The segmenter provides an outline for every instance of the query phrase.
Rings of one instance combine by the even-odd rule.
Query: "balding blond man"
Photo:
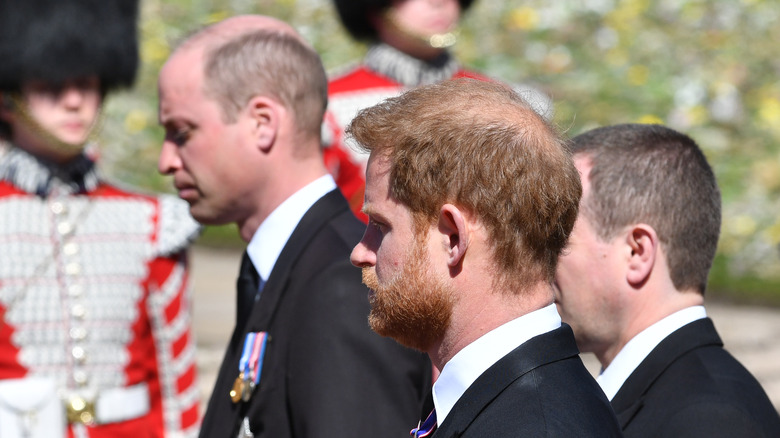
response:
[[[236,223],[242,239],[248,242],[238,282],[237,319],[203,423],[200,437],[393,437],[405,434],[418,417],[425,392],[431,385],[431,363],[422,355],[400,347],[372,332],[367,325],[368,291],[361,283],[360,271],[349,264],[349,251],[360,239],[364,226],[355,218],[323,164],[320,145],[320,128],[326,104],[326,77],[318,55],[289,25],[270,17],[244,16],[233,18],[204,29],[184,42],[166,63],[159,76],[160,121],[166,133],[159,161],[159,171],[172,176],[180,197],[189,202],[192,216],[204,224]]]

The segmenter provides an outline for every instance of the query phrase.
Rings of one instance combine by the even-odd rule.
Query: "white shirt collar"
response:
[[[247,246],[248,255],[263,281],[267,281],[276,262],[282,250],[305,213],[323,196],[337,187],[331,175],[328,174],[319,178],[305,186],[284,201],[266,218],[258,228]]]
[[[446,363],[433,387],[433,399],[437,417],[437,423],[442,424],[444,420],[460,397],[474,382],[478,377],[495,363],[532,337],[551,331],[561,326],[561,320],[555,305],[548,306],[517,318],[485,334],[458,352],[450,361]]]
[[[692,306],[676,312],[651,325],[631,339],[619,352],[606,369],[598,376],[597,381],[608,398],[611,401],[628,378],[633,372],[661,341],[680,328],[692,322],[706,317],[706,312],[703,306]]]

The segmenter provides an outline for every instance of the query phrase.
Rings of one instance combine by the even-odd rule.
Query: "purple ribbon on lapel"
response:
[[[420,438],[429,436],[433,433],[436,428],[437,424],[436,411],[434,409],[422,424],[415,428],[410,431],[410,435],[414,438]]]

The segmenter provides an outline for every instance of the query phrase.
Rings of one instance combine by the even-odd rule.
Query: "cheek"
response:
[[[556,281],[563,290],[567,291],[576,282],[578,277],[580,277],[585,269],[581,268],[582,261],[578,258],[576,254],[568,254],[565,256],[560,258],[559,261],[556,272]]]
[[[26,109],[31,117],[36,123],[45,128],[50,129],[55,126],[57,117],[58,117],[56,109],[50,102],[43,100],[31,100],[27,108]]]
[[[382,248],[381,234],[374,225],[370,224],[365,228],[364,235],[360,241],[367,251],[373,252],[379,258],[379,253]]]
[[[84,110],[85,114],[89,119],[91,123],[95,122],[99,114],[100,109],[102,102],[102,100],[99,95],[95,95],[87,98],[87,100],[84,106]]]
[[[247,172],[242,167],[247,158],[239,154],[239,149],[233,137],[222,131],[212,126],[203,126],[196,129],[196,133],[192,140],[183,148],[182,153],[186,155],[192,165],[197,167],[201,172],[221,174],[228,180],[233,180],[236,176]]]
[[[577,312],[582,305],[583,295],[591,287],[590,283],[597,274],[589,269],[587,261],[575,255],[570,254],[560,259],[555,278],[557,286],[556,294],[561,302],[564,306],[564,313],[571,314]]]
[[[457,0],[451,0],[447,9],[447,16],[451,18],[451,24],[454,25],[459,21],[460,17],[460,13],[461,13],[459,4]]]
[[[399,248],[395,247],[392,239],[384,238],[378,246],[376,253],[377,260],[376,267],[377,276],[381,279],[389,278],[401,269],[403,260],[402,257],[403,251]]]

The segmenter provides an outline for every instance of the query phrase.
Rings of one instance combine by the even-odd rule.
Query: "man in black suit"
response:
[[[721,217],[720,195],[714,174],[696,143],[687,136],[662,126],[626,124],[595,129],[574,138],[572,150],[584,184],[580,212],[565,255],[560,259],[556,279],[556,300],[564,322],[571,324],[581,351],[595,353],[603,368],[598,381],[610,400],[627,437],[780,437],[780,418],[756,379],[726,351],[703,306],[703,296],[718,240]]]
[[[368,328],[368,290],[361,284],[360,272],[349,264],[349,252],[365,229],[352,213],[323,164],[320,146],[320,129],[326,102],[326,77],[318,55],[289,25],[266,16],[245,16],[229,19],[200,31],[180,45],[162,69],[159,80],[160,122],[167,132],[159,160],[160,172],[172,175],[180,196],[189,202],[192,215],[204,224],[237,223],[241,237],[249,243],[238,282],[237,321],[202,426],[200,437],[391,437],[408,432],[408,423],[418,417],[426,391],[431,385],[431,366],[426,357],[378,336]]]
[[[369,154],[364,210],[370,219],[365,234],[352,253],[352,263],[363,268],[363,281],[372,289],[370,324],[375,331],[428,354],[441,373],[433,388],[434,413],[414,434],[424,437],[437,422],[436,437],[576,436],[581,437],[620,436],[616,419],[605,397],[581,362],[571,329],[562,324],[553,302],[552,280],[557,260],[575,221],[581,189],[578,174],[559,134],[516,93],[504,85],[476,80],[454,80],[415,89],[361,112],[347,130]]]

